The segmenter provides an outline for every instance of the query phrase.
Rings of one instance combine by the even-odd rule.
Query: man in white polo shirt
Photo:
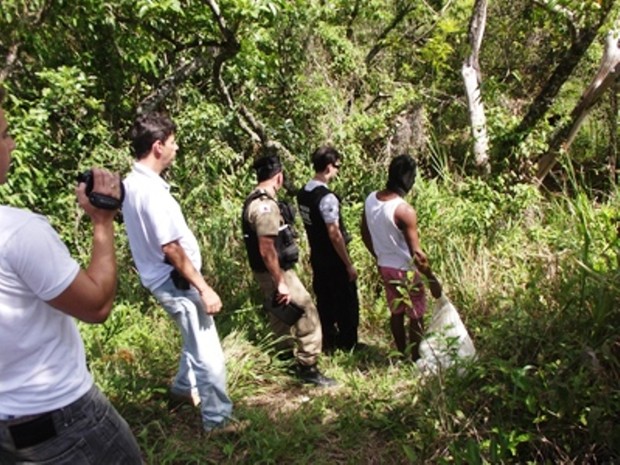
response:
[[[191,400],[197,392],[200,400],[203,426],[206,431],[222,430],[232,425],[232,403],[227,394],[225,360],[213,317],[222,307],[220,297],[206,282],[201,273],[201,256],[197,241],[186,222],[179,205],[170,193],[170,187],[160,175],[174,160],[178,147],[175,138],[176,126],[167,116],[159,113],[150,113],[137,118],[131,133],[132,146],[136,159],[133,169],[124,182],[126,194],[123,206],[123,214],[132,255],[143,285],[151,291],[180,329],[183,340],[183,344],[178,372],[170,388],[171,395]]]
[[[85,193],[85,184],[81,183],[77,190],[78,202],[93,222],[93,241],[90,264],[82,270],[46,219],[29,211],[0,205],[0,464],[28,463],[71,464],[142,464],[141,454],[135,439],[127,424],[96,386],[87,368],[84,347],[74,318],[90,323],[104,322],[111,311],[116,291],[117,270],[115,256],[113,219],[117,210],[95,208]],[[3,92],[0,87],[0,185],[5,183],[15,143],[9,134],[6,119],[1,105]],[[121,197],[119,177],[103,170],[93,169],[94,184],[93,192],[113,202]]]

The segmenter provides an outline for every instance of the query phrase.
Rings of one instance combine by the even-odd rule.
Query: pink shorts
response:
[[[379,267],[379,272],[383,280],[386,295],[389,308],[392,314],[397,315],[405,313],[412,319],[418,319],[422,317],[426,311],[426,301],[425,288],[420,275],[418,271],[412,271],[402,270],[386,267]]]

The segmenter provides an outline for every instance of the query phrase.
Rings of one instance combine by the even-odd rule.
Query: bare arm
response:
[[[416,263],[420,272],[427,278],[430,290],[433,297],[437,298],[441,297],[442,293],[442,288],[441,284],[434,274],[431,268],[430,264],[427,259],[426,263]]]
[[[375,253],[369,229],[367,224],[365,212],[362,212],[361,225],[361,234],[363,242],[366,247],[371,254],[376,258],[376,253]]]
[[[198,290],[206,313],[209,314],[216,314],[222,309],[222,303],[220,297],[206,282],[201,273],[196,269],[191,261],[178,241],[174,241],[162,246],[162,250],[167,260],[192,286]]]
[[[347,252],[346,245],[339,226],[338,223],[326,223],[329,238],[336,252],[341,260],[345,265],[350,281],[355,281],[357,278],[357,272],[353,265]]]
[[[396,208],[394,215],[394,220],[396,225],[403,233],[410,252],[415,262],[425,266],[428,261],[426,256],[422,250],[420,244],[417,226],[417,216],[415,210],[410,205],[403,203]]]
[[[110,314],[116,291],[117,270],[114,243],[114,226],[113,221],[116,211],[97,209],[91,205],[85,193],[85,184],[81,183],[76,189],[76,194],[80,205],[90,217],[93,223],[93,238],[91,260],[87,268],[80,270],[73,282],[57,297],[48,301],[50,305],[67,314],[88,323],[99,323],[105,321]],[[94,181],[94,191],[120,198],[120,181],[118,176],[99,169],[93,169]]]
[[[258,239],[259,251],[265,265],[272,278],[277,290],[277,294],[276,298],[278,302],[287,304],[291,301],[290,291],[286,283],[285,283],[283,270],[280,268],[277,250],[275,246],[276,236],[259,236]]]

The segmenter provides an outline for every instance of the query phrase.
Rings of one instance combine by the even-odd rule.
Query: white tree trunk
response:
[[[488,139],[486,123],[486,118],[481,96],[478,74],[473,66],[469,65],[468,62],[464,63],[461,71],[464,80],[470,116],[471,131],[474,143],[474,153],[476,166],[487,171],[489,165],[488,148]]]
[[[604,53],[598,71],[590,84],[571,113],[571,121],[568,127],[550,145],[550,150],[539,160],[537,175],[538,182],[542,181],[549,172],[555,163],[559,149],[568,150],[574,139],[581,125],[591,109],[600,99],[603,94],[617,78],[620,70],[620,22],[616,22],[616,28],[608,33]]]
[[[486,24],[487,6],[487,0],[476,0],[469,27],[469,37],[471,48],[471,54],[464,63],[461,71],[464,81],[470,117],[471,131],[474,143],[474,154],[476,166],[483,171],[488,172],[490,167],[488,153],[489,143],[488,139],[485,113],[480,90],[480,84],[482,80],[478,60],[479,53]]]
[[[620,62],[620,28],[608,33],[604,53],[597,73],[588,87],[582,96],[579,103],[572,112],[574,121],[570,132],[566,142],[567,146],[571,144],[580,126],[592,107],[615,80],[618,74],[618,65]]]

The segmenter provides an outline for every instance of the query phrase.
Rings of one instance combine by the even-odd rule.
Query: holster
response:
[[[190,282],[182,276],[176,268],[171,271],[170,276],[176,288],[180,290],[189,290],[190,288]]]
[[[266,300],[264,303],[264,307],[276,317],[287,325],[292,326],[305,314],[304,309],[291,301],[289,304],[280,304],[276,302],[275,297]]]

